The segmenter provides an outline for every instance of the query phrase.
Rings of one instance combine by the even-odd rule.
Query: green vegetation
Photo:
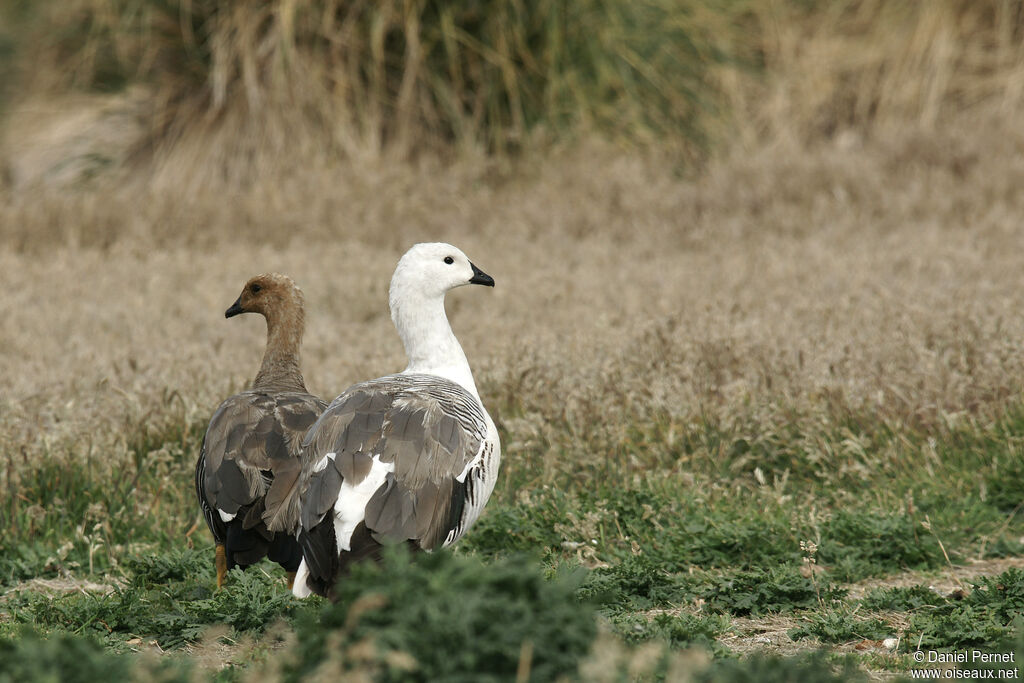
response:
[[[930,588],[920,585],[905,587],[900,587],[885,589],[880,588],[871,590],[860,602],[865,609],[878,611],[882,610],[897,611],[913,611],[923,607],[934,607],[945,603],[946,599]]]
[[[718,636],[729,630],[729,620],[719,616],[702,616],[683,612],[676,615],[660,613],[651,618],[634,614],[623,614],[612,617],[611,622],[613,630],[624,642],[632,644],[649,642],[664,643],[670,648],[677,650],[697,647],[705,649],[715,656],[722,657],[731,654],[729,650],[717,641]]]
[[[193,522],[194,491],[175,484],[189,478],[205,425],[173,413],[167,424],[127,425],[132,436],[127,445],[129,459],[124,470],[98,452],[89,452],[80,458],[47,453],[30,467],[24,459],[17,479],[9,479],[9,486],[17,485],[0,503],[0,527],[6,531],[0,539],[0,586],[27,579],[54,577],[73,571],[97,574],[116,570],[122,560],[130,561],[147,552],[180,547],[180,538]],[[8,453],[9,467],[17,456]]]
[[[27,624],[42,632],[65,631],[77,634],[89,634],[113,645],[141,636],[154,640],[163,649],[175,648],[197,640],[211,624],[228,624],[237,636],[244,633],[258,634],[276,620],[293,616],[302,605],[286,591],[280,576],[270,576],[259,570],[247,572],[235,571],[230,575],[234,590],[214,592],[210,589],[215,583],[207,553],[188,551],[171,553],[128,564],[129,582],[104,593],[91,591],[54,596],[27,593],[15,596],[6,605],[12,622]]]
[[[858,680],[864,670],[908,671],[915,649],[1021,649],[1024,633],[1024,421],[1019,227],[1024,179],[1018,118],[1024,99],[1024,12],[1004,0],[891,3],[863,0],[604,0],[597,2],[122,0],[0,0],[0,269],[3,273],[0,416],[0,681],[90,679],[272,681],[306,676],[447,679],[778,681]],[[481,250],[481,262],[514,286],[481,303],[453,297],[451,309],[504,446],[503,472],[483,517],[454,551],[355,568],[337,605],[293,599],[269,563],[230,575],[227,589],[214,593],[212,542],[197,513],[190,481],[203,429],[215,404],[241,386],[258,356],[256,327],[217,328],[224,279],[265,265],[301,273],[311,307],[304,356],[310,388],[329,397],[352,381],[402,362],[383,308],[382,278],[402,245],[439,235]]]
[[[864,681],[868,679],[852,660],[843,660],[838,667],[828,660],[821,652],[790,658],[766,656],[756,656],[744,661],[726,660],[713,666],[705,674],[698,674],[695,680],[705,683],[832,683]]]
[[[954,557],[997,547],[1016,549],[1022,525],[1003,515],[1001,498],[950,498],[944,506],[885,513],[886,502],[866,482],[857,497],[846,494],[839,509],[832,488],[812,480],[789,480],[789,496],[755,483],[719,488],[677,481],[640,479],[625,487],[544,486],[516,496],[530,470],[512,462],[485,517],[455,554],[444,552],[411,559],[399,553],[380,566],[360,566],[343,585],[339,604],[295,600],[285,589],[281,572],[268,566],[231,574],[228,589],[213,593],[213,558],[202,528],[200,549],[180,550],[192,503],[186,497],[155,519],[106,519],[90,509],[104,492],[114,502],[122,484],[85,469],[45,469],[23,483],[20,499],[54,512],[38,516],[19,507],[4,543],[14,552],[3,554],[7,586],[29,577],[78,575],[112,581],[109,589],[47,594],[23,587],[3,599],[0,630],[15,656],[45,642],[23,637],[25,627],[50,637],[85,636],[119,654],[141,639],[169,651],[201,642],[209,628],[223,623],[232,642],[263,642],[266,628],[281,621],[298,636],[300,655],[280,672],[289,681],[318,670],[366,671],[383,680],[417,677],[430,681],[468,670],[501,678],[516,672],[527,648],[531,668],[543,681],[574,671],[588,656],[601,621],[628,651],[653,644],[664,649],[650,675],[664,675],[676,655],[695,647],[715,660],[737,656],[726,643],[737,634],[734,618],[788,617],[790,639],[834,645],[900,636],[902,653],[921,648],[996,647],[1021,631],[1015,620],[1024,608],[1024,571],[1013,569],[979,581],[962,599],[944,597],[923,586],[872,590],[859,601],[850,600],[842,583],[917,569],[939,571],[946,564],[939,543]],[[165,432],[170,441],[146,440],[136,483],[139,506],[160,477],[187,478],[196,446],[185,442],[197,432],[191,427]],[[956,435],[960,451],[925,489],[915,477],[889,481],[884,493],[897,501],[914,485],[917,501],[937,498],[944,483],[977,467],[999,444],[985,435]],[[97,517],[93,529],[101,543],[84,534],[68,549],[55,546],[68,532],[68,518],[53,509],[55,496]],[[237,674],[275,658],[264,643],[231,666]],[[706,672],[727,681],[739,671],[716,663]],[[999,434],[1020,423],[1011,416],[993,430]],[[445,643],[469,643],[455,659]],[[48,475],[58,483],[52,490],[42,485]]]
[[[828,610],[809,616],[805,623],[789,631],[789,638],[796,640],[813,636],[823,643],[840,643],[864,640],[878,640],[893,635],[893,629],[885,622],[879,619],[868,619],[860,618],[844,607],[832,610]]]
[[[993,647],[1011,639],[1021,631],[1021,616],[1024,612],[1024,573],[1019,569],[1011,569],[997,576],[983,578],[960,600],[947,600],[931,609],[919,611],[912,617],[907,630],[908,641],[925,649],[943,649],[973,647]]]
[[[56,634],[45,639],[31,629],[20,629],[14,638],[0,638],[0,680],[4,683],[92,683],[103,680],[172,683],[186,683],[191,680],[187,663],[177,660],[139,659],[111,653],[95,640],[66,633]]]
[[[788,566],[766,570],[726,573],[713,579],[709,590],[705,596],[711,608],[740,616],[759,615],[786,612],[809,607],[841,597],[845,591],[829,586],[820,588],[811,580]]]
[[[575,673],[579,661],[587,654],[597,632],[592,611],[573,597],[580,573],[562,573],[545,580],[536,562],[519,557],[483,565],[479,561],[444,553],[420,556],[411,561],[407,554],[395,552],[379,566],[361,566],[342,584],[339,603],[304,621],[297,630],[298,645],[291,663],[285,667],[285,681],[300,681],[320,670],[349,670],[355,666],[374,671],[377,680],[506,680],[515,676],[518,668],[526,665],[538,680],[552,680]]]

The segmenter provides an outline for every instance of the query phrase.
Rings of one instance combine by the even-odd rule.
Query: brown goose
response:
[[[416,549],[435,550],[456,542],[478,518],[495,485],[500,461],[500,445],[497,430],[480,399],[468,362],[449,325],[444,308],[445,293],[456,287],[472,284],[493,286],[495,281],[472,264],[463,252],[446,243],[416,244],[402,257],[392,279],[389,299],[392,317],[410,362],[405,371],[354,385],[337,397],[309,431],[303,443],[303,472],[297,490],[302,498],[298,536],[304,554],[292,592],[302,598],[314,593],[333,598],[335,583],[353,561],[379,557],[383,545],[405,543]]]
[[[301,469],[297,456],[305,433],[327,406],[325,402],[307,392],[300,369],[299,350],[304,329],[303,293],[288,276],[270,272],[250,279],[233,305],[224,313],[227,318],[247,312],[263,314],[267,323],[267,344],[262,364],[250,389],[226,399],[213,415],[205,435],[195,473],[196,493],[205,519],[216,542],[217,588],[222,587],[226,572],[237,565],[244,569],[266,556],[287,570],[289,589],[303,555],[285,520],[297,517],[298,502],[284,500],[284,493],[294,486]]]

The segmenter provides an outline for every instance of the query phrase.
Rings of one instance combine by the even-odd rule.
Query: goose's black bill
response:
[[[473,272],[473,276],[469,281],[470,284],[477,284],[487,286],[494,287],[495,283],[493,278],[482,271],[478,267],[471,263],[471,267]]]
[[[225,318],[229,318],[234,316],[245,312],[241,305],[240,298],[225,311]]]

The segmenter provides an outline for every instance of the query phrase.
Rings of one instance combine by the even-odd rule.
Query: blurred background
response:
[[[886,3],[879,0],[778,0],[594,2],[355,2],[294,0],[254,5],[210,0],[76,0],[61,2],[5,0],[0,6],[0,78],[4,123],[4,178],[8,191],[132,182],[136,191],[158,187],[179,190],[240,190],[285,177],[385,158],[413,162],[418,159],[513,158],[579,145],[596,136],[624,151],[654,149],[672,154],[676,173],[699,174],[709,160],[786,141],[804,146],[832,143],[852,147],[891,130],[936,135],[967,115],[988,127],[1012,119],[1022,99],[1021,6],[1013,1]],[[116,233],[88,237],[100,242],[116,239]]]
[[[252,369],[262,343],[261,321],[226,326],[216,317],[254,272],[285,269],[307,289],[311,309],[307,359],[311,386],[331,396],[361,376],[403,364],[383,300],[393,262],[411,243],[428,240],[455,241],[501,283],[492,298],[455,295],[450,303],[483,373],[525,365],[593,367],[654,336],[679,351],[677,369],[644,369],[646,402],[684,417],[748,400],[878,410],[910,425],[934,424],[942,412],[998,411],[1022,376],[1016,356],[1020,222],[1024,173],[1024,8],[1016,1],[761,0],[549,2],[398,2],[170,0],[4,1],[0,3],[0,275],[4,287],[0,369],[8,377],[6,421],[55,427],[53,397],[78,390],[103,420],[153,410],[150,396],[182,394],[204,406]]]
[[[512,548],[600,567],[644,554],[656,575],[712,567],[797,571],[810,538],[834,581],[854,581],[955,562],[1020,555],[1024,361],[1024,4],[1019,0],[597,0],[593,2],[434,0],[0,0],[0,485],[0,576],[10,582],[55,575],[115,572],[134,547],[177,549],[196,515],[188,483],[206,421],[219,401],[252,380],[264,345],[264,322],[252,316],[222,320],[247,278],[270,269],[290,273],[305,291],[308,310],[303,366],[311,392],[330,398],[354,382],[401,369],[406,360],[386,310],[386,287],[397,258],[415,241],[450,240],[497,280],[494,291],[463,288],[448,296],[448,311],[506,447],[501,480],[469,550],[488,558]],[[916,628],[896,619],[888,633]]]

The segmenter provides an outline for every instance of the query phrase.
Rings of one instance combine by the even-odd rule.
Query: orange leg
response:
[[[289,591],[293,588],[296,575],[296,572],[286,572],[287,580],[287,587]]]
[[[227,564],[225,546],[220,544],[216,545],[215,563],[217,575],[217,587],[218,591],[223,585],[227,571]]]

